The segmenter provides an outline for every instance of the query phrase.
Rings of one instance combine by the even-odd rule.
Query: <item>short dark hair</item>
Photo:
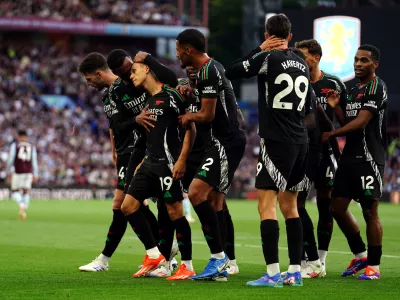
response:
[[[362,50],[371,52],[371,57],[376,61],[380,61],[380,52],[378,48],[372,45],[366,44],[359,46],[358,50]]]
[[[129,57],[129,54],[125,51],[122,49],[113,49],[108,55],[107,59],[107,63],[110,69],[114,70],[122,66],[123,63],[126,57]]]
[[[301,48],[306,49],[307,49],[309,53],[315,55],[320,55],[322,58],[322,48],[320,44],[315,39],[311,39],[309,40],[305,40],[298,42],[295,43],[295,47],[301,49]]]
[[[86,74],[92,74],[96,72],[98,70],[107,70],[108,68],[107,62],[105,58],[102,54],[96,52],[92,52],[84,58],[84,60],[79,64],[78,68],[78,72],[85,75]]]
[[[186,29],[179,34],[176,39],[182,44],[186,44],[190,45],[195,49],[203,53],[205,53],[206,44],[205,37],[199,30],[195,29]]]
[[[19,129],[21,130],[18,130],[17,134],[19,135],[17,136],[27,136],[27,131],[23,129]]]
[[[287,48],[302,59],[305,60],[306,58],[304,54],[300,49],[296,48]]]
[[[283,14],[278,14],[268,18],[268,19],[265,25],[265,29],[267,33],[271,36],[273,35],[279,38],[283,38],[284,39],[288,38],[288,37],[291,32],[291,23],[287,16]]]

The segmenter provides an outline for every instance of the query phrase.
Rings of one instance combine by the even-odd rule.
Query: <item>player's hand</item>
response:
[[[339,93],[334,90],[329,90],[326,94],[326,96],[328,104],[331,108],[335,108],[339,103],[340,99],[339,97]]]
[[[35,176],[35,178],[34,176],[32,182],[36,184],[39,180],[39,178]]]
[[[173,168],[172,175],[174,181],[181,179],[184,175],[186,168],[186,162],[182,160],[178,159]]]
[[[152,112],[147,111],[148,109],[148,105],[147,105],[136,118],[136,123],[143,127],[149,132],[151,128],[153,128],[156,126],[152,123],[154,123],[158,121],[150,116],[155,114]]]
[[[192,90],[189,84],[185,85],[178,85],[176,88],[178,92],[184,96],[185,100],[189,99],[192,95]]]
[[[6,181],[6,184],[10,184],[11,182],[11,174],[10,174],[8,175],[7,175],[6,179],[5,183]]]
[[[330,132],[323,132],[321,136],[321,142],[323,143],[327,142],[332,135],[332,131]]]
[[[180,125],[184,128],[188,128],[186,127],[189,126],[190,121],[191,123],[190,116],[191,113],[190,112],[186,112],[186,113],[187,114],[181,115],[178,117]]]
[[[135,55],[134,59],[134,63],[144,63],[145,59],[149,54],[149,53],[141,51],[140,51]]]
[[[275,36],[271,36],[260,45],[260,47],[263,51],[267,50],[271,50],[276,49],[283,46],[285,42],[285,39],[279,38]]]

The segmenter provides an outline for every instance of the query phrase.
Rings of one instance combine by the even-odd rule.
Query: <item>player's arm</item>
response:
[[[332,122],[327,115],[321,104],[317,103],[317,114],[318,120],[321,125],[321,131],[323,132],[327,132],[335,130],[334,126]],[[337,159],[339,158],[341,154],[340,149],[337,138],[331,138],[329,141],[333,151],[335,158]]]
[[[370,120],[374,117],[374,115],[378,114],[380,110],[383,105],[387,100],[387,95],[386,91],[383,86],[378,84],[374,85],[372,84],[371,88],[367,87],[367,91],[364,96],[364,100],[363,105],[356,118],[348,123],[344,126],[340,128],[325,134],[329,137],[334,136],[342,136],[346,135],[351,132],[361,129],[365,128]]]
[[[195,140],[196,134],[196,130],[194,122],[190,122],[186,128],[181,152],[179,157],[173,168],[173,180],[177,180],[181,179],[184,175],[186,167],[186,162],[191,150]]]
[[[259,72],[265,61],[270,54],[269,52],[259,52],[254,55],[250,58],[246,60],[234,63],[229,67],[225,70],[225,74],[228,79],[231,80],[246,78],[250,78],[254,76],[258,75]]]
[[[180,123],[185,127],[189,122],[202,123],[210,123],[214,120],[217,100],[218,94],[218,83],[219,79],[215,70],[212,66],[209,70],[203,70],[203,74],[200,75],[208,78],[202,78],[198,83],[198,90],[200,95],[202,95],[201,102],[201,108],[198,112],[194,113],[187,112],[185,115],[180,116]]]
[[[117,166],[117,154],[115,148],[115,144],[114,137],[112,129],[109,129],[110,138],[112,151],[112,157],[114,165]]]
[[[246,127],[246,121],[242,112],[238,106],[237,111],[238,120],[240,128],[244,130]]]
[[[178,81],[177,77],[174,72],[164,65],[158,62],[153,56],[146,52],[140,51],[135,55],[134,62],[147,64],[152,71],[156,75],[160,82],[167,84],[172,87],[176,87],[178,85]]]
[[[332,91],[327,92],[326,96],[328,104],[334,111],[336,117],[340,125],[343,126],[346,124],[346,120],[345,115],[343,110],[345,110],[345,105],[340,102],[341,101],[340,94],[336,91]]]
[[[307,130],[311,130],[315,128],[316,128],[316,107],[317,101],[315,93],[310,83],[308,87],[306,102],[305,105],[305,111],[304,124]]]
[[[9,154],[9,156],[7,164],[7,173],[8,175],[11,171],[11,169],[14,165],[15,160],[16,156],[16,143],[12,143],[10,147]]]
[[[32,163],[33,177],[33,181],[35,184],[38,180],[39,173],[38,166],[37,152],[36,147],[33,147],[32,152]]]

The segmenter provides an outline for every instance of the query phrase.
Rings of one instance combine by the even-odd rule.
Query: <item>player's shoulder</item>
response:
[[[369,82],[366,86],[365,91],[365,95],[373,95],[384,94],[386,97],[387,91],[386,85],[384,82],[381,78],[377,77],[374,78],[374,79]]]
[[[163,88],[163,92],[175,101],[184,102],[185,102],[182,94],[181,94],[175,89],[166,84],[164,84]]]
[[[217,65],[218,61],[217,63],[214,59],[210,59],[202,65],[198,72],[198,81],[200,82],[208,80],[212,80],[216,78],[217,76],[217,69],[218,71]]]
[[[338,77],[334,75],[324,72],[324,79],[327,80],[334,81],[339,84],[343,86],[344,86],[344,84],[342,80]]]

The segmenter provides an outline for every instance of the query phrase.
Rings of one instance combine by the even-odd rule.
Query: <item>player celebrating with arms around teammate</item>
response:
[[[182,190],[180,180],[184,174],[187,159],[195,138],[195,128],[193,123],[189,123],[185,130],[183,145],[180,139],[178,116],[184,114],[186,106],[181,95],[177,91],[170,88],[159,81],[148,66],[142,63],[133,63],[131,78],[135,86],[145,88],[150,96],[146,101],[148,110],[157,121],[147,133],[146,148],[146,156],[138,167],[135,175],[129,186],[127,194],[122,205],[121,209],[135,232],[144,245],[147,253],[141,269],[135,273],[134,277],[145,276],[165,262],[165,255],[162,255],[156,243],[147,221],[139,210],[141,203],[149,197],[155,197],[167,205],[168,213],[175,227],[177,239],[182,258],[182,264],[175,275],[166,280],[177,280],[188,279],[195,274],[192,265],[192,255],[191,232],[189,224],[184,215],[182,204]]]
[[[187,112],[179,121],[184,125],[190,122],[203,125],[205,129],[203,133],[204,137],[209,137],[209,144],[194,178],[189,188],[189,198],[196,212],[201,223],[203,232],[211,252],[210,261],[202,273],[191,278],[195,280],[226,280],[229,260],[224,251],[223,241],[225,239],[220,227],[225,225],[224,220],[219,221],[218,216],[208,199],[211,199],[217,203],[220,217],[224,218],[223,206],[224,194],[228,191],[235,172],[244,154],[246,140],[244,132],[240,129],[237,114],[237,105],[231,82],[224,76],[224,69],[222,65],[208,56],[205,51],[206,45],[204,34],[195,29],[187,29],[178,35],[176,43],[177,56],[185,67],[194,67],[197,71],[197,89],[200,109],[196,112]]]
[[[303,60],[286,47],[291,39],[291,23],[285,15],[279,14],[267,19],[265,38],[273,36],[284,40],[278,50],[258,52],[260,48],[254,50],[245,58],[240,60],[226,70],[226,75],[229,79],[248,78],[258,75],[259,101],[258,99],[259,117],[260,153],[257,168],[256,187],[258,191],[259,203],[258,208],[261,220],[261,227],[262,247],[267,266],[267,273],[259,279],[246,283],[251,286],[281,287],[285,284],[293,286],[303,286],[300,270],[300,265],[302,253],[303,234],[302,225],[297,209],[297,192],[303,189],[308,151],[308,138],[304,118],[311,105],[311,92],[308,67]],[[276,208],[278,197],[281,211],[285,218],[290,263],[287,274],[282,281],[281,277],[278,255],[279,225],[277,219]],[[311,114],[313,118],[315,124],[315,116]]]
[[[369,280],[380,279],[380,271],[379,267],[382,254],[382,226],[378,214],[379,201],[382,196],[385,156],[387,148],[386,131],[386,124],[388,101],[386,84],[374,74],[379,65],[380,55],[379,51],[374,45],[363,45],[358,48],[354,62],[355,75],[361,81],[350,90],[344,112],[340,109],[338,93],[332,93],[328,94],[328,104],[334,108],[337,116],[343,127],[323,134],[323,142],[335,136],[346,136],[346,143],[340,161],[335,180],[332,195],[332,213],[338,225],[344,234],[355,257],[341,276],[347,277],[355,274],[361,270],[367,268],[364,274],[358,276],[358,280]],[[359,228],[355,219],[348,209],[350,203],[352,199],[360,202],[367,228],[368,253],[361,237]]]

